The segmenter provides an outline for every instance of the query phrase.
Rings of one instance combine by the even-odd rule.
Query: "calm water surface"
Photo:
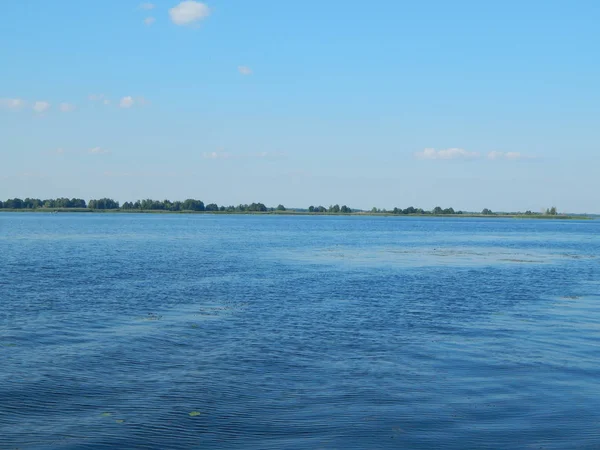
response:
[[[158,448],[163,449],[268,449],[493,448],[600,449],[600,222],[488,219],[172,215],[28,214],[4,213],[0,215],[0,449]]]

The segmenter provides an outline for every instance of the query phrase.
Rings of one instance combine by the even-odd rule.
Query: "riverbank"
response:
[[[492,218],[525,219],[570,220],[594,220],[594,217],[583,215],[553,215],[537,214],[533,215],[517,214],[503,214],[499,213],[487,215],[479,214],[394,214],[390,212],[360,212],[344,213],[299,211],[295,210],[255,212],[243,211],[176,211],[154,210],[124,210],[120,209],[104,210],[84,208],[38,208],[36,209],[0,209],[0,213],[5,212],[30,213],[43,213],[47,214],[64,213],[112,214],[183,214],[206,215],[269,215],[324,216],[363,216],[386,217],[407,217],[426,218],[430,217],[441,218]]]

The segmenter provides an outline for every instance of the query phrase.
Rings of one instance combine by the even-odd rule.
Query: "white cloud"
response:
[[[276,151],[245,152],[235,152],[233,153],[224,151],[221,147],[217,151],[209,152],[205,152],[202,154],[203,158],[216,160],[217,159],[247,159],[251,158],[264,159],[273,159],[285,157],[287,153]]]
[[[247,76],[252,74],[252,69],[246,66],[238,66],[238,70],[240,74]]]
[[[492,151],[487,154],[488,159],[493,160],[511,160],[516,161],[514,160],[531,159],[536,159],[532,156],[525,155],[519,152],[508,152]]]
[[[42,113],[46,111],[51,107],[50,103],[49,103],[45,101],[36,101],[33,106],[33,110],[37,113]]]
[[[93,154],[106,154],[111,152],[100,147],[94,147],[88,151],[88,153]]]
[[[169,12],[170,17],[173,23],[177,25],[189,25],[204,19],[210,15],[210,8],[205,4],[197,1],[187,0],[182,2],[170,9]]]
[[[140,3],[139,9],[146,10],[151,10],[155,8],[155,5],[151,3],[142,3],[141,5]]]
[[[63,112],[71,112],[75,110],[76,108],[74,104],[67,103],[65,102],[66,103],[61,103],[59,106],[60,111]]]
[[[227,152],[220,151],[217,151],[213,152],[207,152],[203,153],[203,158],[208,159],[229,159],[231,156],[231,154]]]
[[[148,17],[144,19],[144,24],[147,24],[145,25],[150,26],[154,24],[156,20],[154,17]]]
[[[19,109],[26,105],[25,104],[24,100],[16,98],[12,99],[0,99],[0,106],[5,108],[12,109]]]
[[[134,97],[128,96],[124,97],[123,97],[120,102],[119,105],[121,108],[131,108],[134,104],[135,102],[133,98]]]
[[[263,151],[255,153],[249,155],[258,158],[271,158],[269,159],[285,157],[286,153],[285,152],[273,151]]]
[[[103,103],[104,105],[108,105],[110,104],[110,100],[106,99],[104,101],[103,99]]]
[[[423,151],[417,152],[414,154],[416,158],[420,159],[435,160],[464,159],[473,159],[479,157],[479,153],[475,152],[471,152],[460,148],[452,148],[440,150],[436,150],[432,148],[425,148]]]
[[[90,94],[88,97],[89,100],[92,101],[99,101],[104,99],[105,98],[104,94]]]
[[[520,159],[524,157],[521,153],[517,152],[508,152],[505,154],[505,158],[508,159],[514,160],[516,159]]]

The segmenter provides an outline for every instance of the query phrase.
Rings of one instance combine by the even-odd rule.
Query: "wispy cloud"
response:
[[[468,159],[474,159],[479,157],[479,152],[474,152],[468,151],[464,149],[458,148],[453,148],[438,150],[433,149],[435,148],[426,148],[423,150],[414,154],[417,159],[434,160]]]
[[[100,147],[93,147],[95,148],[91,148],[88,152],[90,154],[98,155],[103,154],[107,154],[111,152],[108,150],[106,150]]]
[[[91,101],[100,101],[105,99],[105,95],[103,94],[91,94],[87,97]]]
[[[120,108],[131,108],[134,104],[135,102],[133,98],[134,97],[128,96],[121,98],[119,105]]]
[[[154,24],[156,20],[154,17],[148,17],[144,19],[144,24],[148,26],[150,26]]]
[[[535,156],[525,155],[519,152],[510,152],[492,151],[488,153],[487,158],[490,160],[513,160],[536,159]]]
[[[127,109],[137,105],[138,106],[146,106],[150,104],[150,102],[145,98],[140,96],[135,98],[131,96],[124,96],[119,102],[119,107],[122,108]]]
[[[470,151],[460,148],[453,148],[438,150],[431,148],[425,148],[424,150],[414,153],[414,155],[417,159],[428,160],[441,160],[464,159],[478,159],[483,156],[478,152]],[[531,159],[536,159],[536,157],[523,154],[519,152],[490,151],[485,158],[491,161],[504,160],[513,161]]]
[[[9,109],[15,109],[13,110],[19,109],[25,106],[25,101],[21,99],[17,98],[13,98],[11,99],[5,98],[7,99],[0,99],[0,107],[6,108]]]
[[[202,154],[203,158],[215,160],[220,159],[253,159],[251,158],[260,159],[274,159],[283,157],[286,153],[282,152],[265,151],[257,152],[235,153],[228,152],[221,149],[211,152],[205,152]]]
[[[252,74],[253,72],[251,68],[246,66],[238,66],[238,69],[239,73],[245,76],[248,76]]]
[[[59,105],[59,110],[66,113],[74,111],[76,109],[76,105],[64,102]]]
[[[173,171],[163,172],[165,171],[106,171],[101,174],[106,177],[115,178],[179,178],[187,176],[198,175],[193,173],[192,171],[185,171],[181,172]]]
[[[286,152],[270,151],[261,151],[263,152],[259,152],[250,154],[251,157],[262,158],[267,158],[272,159],[284,157],[286,156]]]
[[[230,153],[222,151],[215,151],[213,152],[204,152],[203,154],[203,158],[208,159],[229,159],[233,156]]]
[[[172,22],[177,25],[190,25],[204,19],[210,15],[210,9],[206,4],[196,1],[190,0],[183,1],[168,11]]]
[[[50,103],[49,103],[45,101],[36,101],[33,106],[33,110],[37,113],[43,113],[47,111],[51,107]]]
[[[143,3],[139,5],[139,9],[144,10],[151,10],[155,8],[155,5],[151,3]]]

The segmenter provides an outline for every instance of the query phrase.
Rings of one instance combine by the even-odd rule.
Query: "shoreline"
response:
[[[44,214],[67,213],[108,214],[159,214],[180,215],[184,214],[193,215],[274,215],[297,216],[352,216],[424,218],[495,218],[518,219],[526,219],[569,220],[595,220],[594,217],[583,215],[550,215],[538,214],[534,215],[516,214],[493,214],[489,215],[477,214],[395,214],[388,212],[375,213],[371,212],[363,212],[341,213],[297,211],[292,210],[284,211],[267,211],[263,212],[255,211],[246,211],[242,212],[230,211],[177,211],[155,210],[123,210],[117,209],[105,210],[82,208],[39,208],[35,209],[0,209],[0,213],[4,212],[25,213],[40,213]]]

